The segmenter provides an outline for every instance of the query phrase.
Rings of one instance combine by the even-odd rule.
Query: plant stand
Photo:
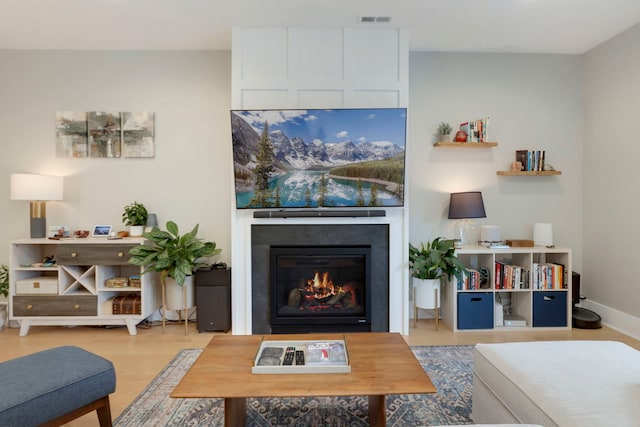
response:
[[[419,280],[417,284],[414,284],[413,289],[414,315],[414,328],[416,327],[418,318],[419,308],[430,309],[434,309],[435,313],[435,330],[438,330],[440,313],[439,312],[439,297],[440,279],[430,279],[428,280]],[[428,295],[430,289],[427,288],[433,288],[433,301]],[[418,286],[420,286],[428,289],[418,289]],[[413,278],[414,282],[419,279]]]
[[[178,311],[180,317],[184,317],[185,331],[185,336],[188,335],[188,318],[187,295],[187,290],[186,286],[182,286],[183,298],[183,305],[182,309]],[[166,304],[166,279],[162,284],[162,329],[163,333],[165,332],[166,318],[167,305]]]

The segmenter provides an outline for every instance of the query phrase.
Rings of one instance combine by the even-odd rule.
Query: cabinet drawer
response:
[[[138,245],[113,244],[115,245],[95,244],[83,244],[79,245],[69,244],[64,244],[58,246],[57,253],[57,260],[58,264],[67,265],[127,265],[130,257],[129,250]]]
[[[13,316],[97,316],[97,296],[93,295],[77,295],[75,296],[13,296]]]

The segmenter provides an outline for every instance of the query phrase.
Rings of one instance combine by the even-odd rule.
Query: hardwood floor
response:
[[[23,338],[18,335],[19,329],[7,328],[0,330],[0,362],[5,360],[61,345],[75,345],[100,355],[112,361],[115,365],[117,380],[117,391],[110,396],[112,416],[114,420],[176,354],[182,348],[203,348],[210,340],[215,333],[198,333],[194,323],[189,324],[189,333],[185,336],[183,324],[168,323],[165,334],[159,324],[149,328],[139,326],[137,336],[130,336],[125,328],[65,327],[32,327],[29,334]],[[508,331],[496,333],[464,332],[454,334],[442,322],[436,332],[433,320],[419,320],[415,329],[411,328],[410,335],[405,338],[409,345],[469,345],[481,342],[496,342],[550,340],[611,340],[624,342],[640,351],[640,341],[634,339],[606,327],[598,330],[542,331]],[[95,426],[99,423],[94,412],[67,425],[74,427]]]

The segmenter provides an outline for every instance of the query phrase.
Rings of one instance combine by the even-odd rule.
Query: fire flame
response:
[[[323,272],[321,276],[320,271],[316,271],[314,275],[313,279],[307,280],[307,287],[306,291],[313,295],[314,298],[326,298],[337,294],[343,291],[342,286],[335,285],[333,281],[329,276],[329,272]]]

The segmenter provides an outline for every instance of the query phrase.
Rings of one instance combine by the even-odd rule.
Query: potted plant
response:
[[[9,269],[7,265],[3,264],[1,265],[0,266],[0,296],[8,297],[9,287]]]
[[[130,227],[129,235],[133,236],[142,236],[144,232],[144,226],[146,225],[148,214],[146,207],[142,203],[134,202],[124,207],[124,211],[122,215],[122,220],[125,225]]]
[[[168,309],[185,309],[194,306],[194,298],[192,274],[197,268],[208,265],[202,258],[214,256],[220,253],[222,249],[216,249],[216,242],[205,242],[197,236],[199,225],[197,224],[190,232],[180,235],[179,228],[175,222],[169,220],[166,224],[166,232],[156,227],[143,235],[150,243],[136,246],[130,250],[131,257],[129,263],[144,267],[143,274],[150,271],[160,272],[160,282],[166,290],[166,305]]]
[[[417,308],[436,309],[436,326],[437,328],[438,309],[440,305],[440,286],[445,277],[450,280],[454,277],[458,280],[462,281],[468,270],[456,256],[453,240],[444,239],[439,237],[430,242],[421,243],[419,248],[409,244],[409,265],[413,279],[414,293],[414,323],[417,318]]]
[[[441,137],[441,141],[446,142],[450,142],[451,140],[451,136],[452,128],[450,124],[445,122],[441,122],[438,126],[438,132],[440,133]]]
[[[0,296],[8,297],[9,287],[9,269],[7,265],[3,264],[0,267]],[[0,308],[0,330],[3,329],[6,323],[7,319],[6,305],[2,305]]]

